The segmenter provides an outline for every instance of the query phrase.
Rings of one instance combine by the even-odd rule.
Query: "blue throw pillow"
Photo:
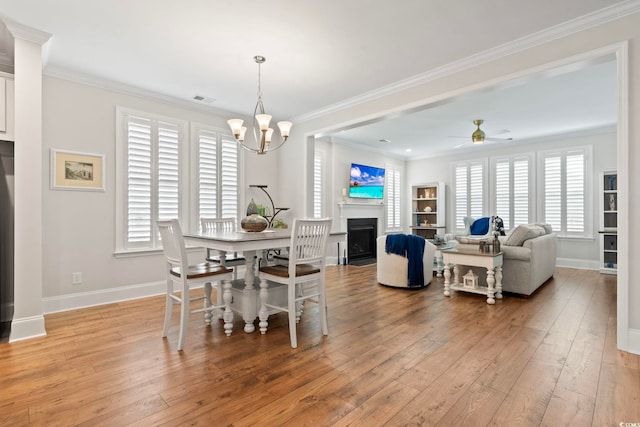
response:
[[[470,235],[486,235],[489,230],[490,217],[483,217],[478,219],[473,222],[470,228]]]

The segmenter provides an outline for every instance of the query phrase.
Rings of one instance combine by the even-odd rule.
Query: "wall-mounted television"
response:
[[[349,197],[354,198],[383,199],[384,195],[384,189],[385,169],[354,163],[352,163],[351,166],[349,192]]]

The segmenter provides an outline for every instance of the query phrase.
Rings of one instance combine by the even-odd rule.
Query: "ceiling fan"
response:
[[[497,138],[494,136],[486,136],[484,131],[479,127],[485,121],[481,119],[477,119],[472,122],[477,126],[477,129],[473,132],[471,136],[471,140],[453,147],[455,148],[459,148],[469,144],[481,144],[485,142],[508,142],[513,140],[513,138]],[[504,129],[493,133],[493,135],[498,135],[508,133],[511,131]],[[458,138],[469,138],[467,137],[455,137]]]

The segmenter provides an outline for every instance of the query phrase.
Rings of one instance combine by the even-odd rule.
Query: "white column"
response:
[[[43,46],[50,39],[51,35],[5,19],[6,25],[15,40],[14,55],[15,99],[15,140],[14,151],[15,159],[14,284],[14,313],[11,328],[10,341],[17,341],[46,334],[42,302],[43,291],[42,258],[43,253],[42,234],[43,215],[42,205],[43,172],[42,113],[43,106],[42,95]]]

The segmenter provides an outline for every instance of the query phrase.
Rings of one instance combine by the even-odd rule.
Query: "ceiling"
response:
[[[258,68],[252,57],[260,54],[268,59],[262,66],[262,90],[266,109],[276,120],[306,118],[349,100],[354,100],[401,81],[406,81],[440,67],[583,16],[639,5],[637,0],[463,0],[455,2],[444,0],[342,0],[306,1],[274,0],[259,4],[253,0],[136,0],[116,2],[77,0],[0,0],[0,17],[52,34],[46,49],[45,74],[132,91],[208,110],[250,115],[256,102]],[[548,78],[533,79],[482,93],[471,94],[419,112],[331,135],[338,140],[368,145],[380,150],[380,139],[390,140],[383,149],[399,157],[420,156],[460,145],[473,132],[473,119],[485,119],[484,129],[488,136],[503,131],[500,137],[513,137],[513,143],[552,132],[564,132],[615,124],[615,64],[603,63]],[[0,30],[0,64],[12,61],[11,38]],[[205,97],[205,101],[192,100],[195,95]]]

